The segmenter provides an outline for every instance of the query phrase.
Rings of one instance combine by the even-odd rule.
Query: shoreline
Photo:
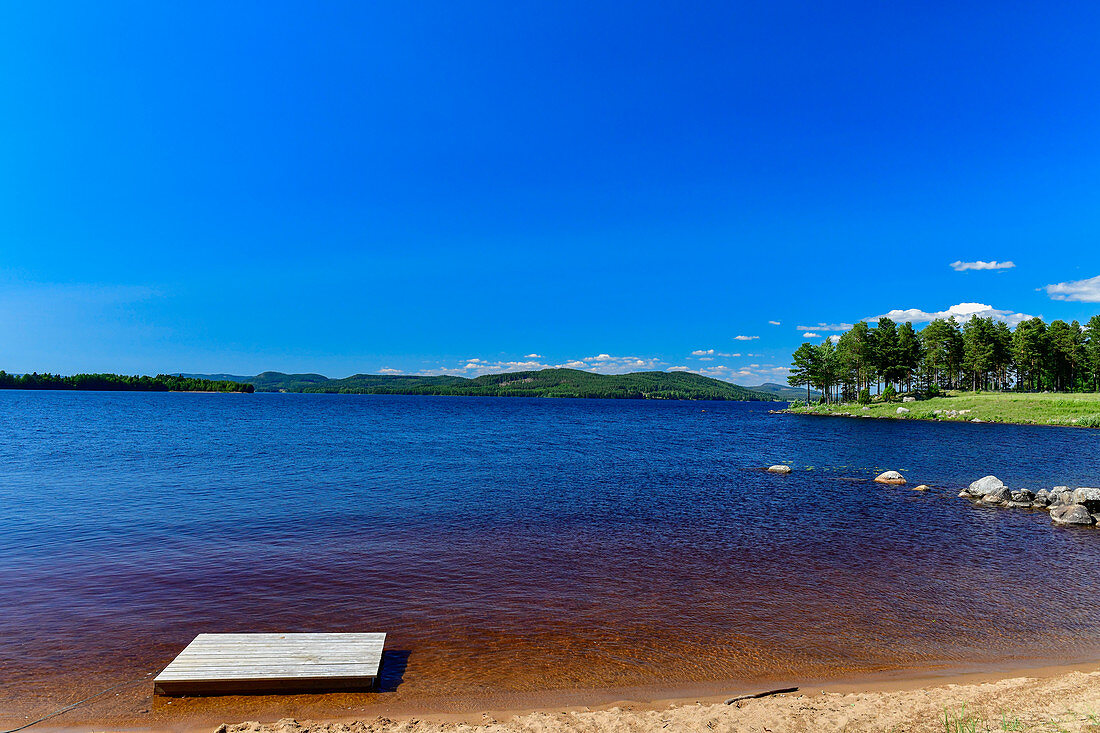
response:
[[[1098,428],[1090,425],[1028,422],[995,419],[974,421],[970,420],[955,420],[924,417],[893,416],[889,415],[862,415],[844,412],[823,412],[783,409],[769,411],[769,414],[827,418],[832,417],[840,418],[859,419],[890,420],[900,422],[913,422],[945,424],[1003,425],[1029,427],[1078,429],[1089,430]]]
[[[1027,426],[1100,428],[1100,392],[1048,393],[998,392],[951,392],[945,395],[932,397],[901,395],[890,401],[853,402],[807,405],[800,404],[771,412],[777,414],[927,422],[1016,425]]]
[[[827,680],[780,680],[758,683],[730,680],[709,682],[492,694],[473,698],[429,698],[392,703],[371,698],[378,693],[341,694],[339,698],[359,698],[357,705],[344,705],[335,694],[205,698],[215,704],[200,714],[171,715],[169,706],[189,698],[153,698],[149,709],[160,711],[154,721],[128,715],[80,715],[79,709],[35,725],[28,730],[67,733],[78,730],[195,733],[294,733],[301,730],[311,733],[397,733],[433,733],[445,731],[583,731],[608,729],[653,732],[676,726],[689,730],[717,719],[719,730],[742,730],[747,718],[757,731],[760,715],[771,716],[780,727],[802,721],[808,713],[833,713],[860,702],[868,727],[845,727],[846,731],[885,730],[875,713],[891,706],[891,717],[917,715],[920,703],[938,699],[940,707],[986,705],[1000,699],[1013,715],[1029,717],[1049,713],[1050,703],[1070,705],[1084,692],[1091,694],[1087,713],[1100,716],[1100,661],[1096,660],[1036,665],[1039,659],[979,670],[939,669],[894,670]],[[725,705],[729,698],[796,686],[798,691]],[[905,727],[906,731],[943,730],[943,710],[937,708],[936,727]],[[1,729],[17,728],[28,720],[0,718]],[[1099,717],[1095,728],[1064,726],[1061,730],[1100,733]],[[1044,711],[1031,710],[1025,703],[1032,699],[1046,701]],[[807,731],[842,729],[810,726]],[[286,720],[308,720],[295,727]],[[1057,692],[1069,688],[1072,694]]]

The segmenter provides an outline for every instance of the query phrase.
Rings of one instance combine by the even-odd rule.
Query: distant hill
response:
[[[276,392],[491,396],[567,397],[702,400],[776,400],[775,396],[704,376],[687,372],[640,372],[618,375],[606,375],[570,369],[547,369],[539,371],[514,372],[470,378],[455,376],[356,375],[339,379],[331,379],[318,374],[288,374],[268,371],[252,377],[223,374],[215,375],[182,375],[190,377],[225,380],[252,384],[257,392]]]
[[[760,385],[747,388],[753,391],[770,395],[775,399],[786,401],[790,401],[796,399],[805,400],[807,394],[805,388],[797,388],[786,385],[774,383],[765,383]],[[820,397],[820,392],[811,390],[811,398]]]

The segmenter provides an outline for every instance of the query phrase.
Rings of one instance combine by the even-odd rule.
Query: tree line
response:
[[[888,397],[896,393],[919,391],[933,396],[947,389],[1079,392],[1100,390],[1100,314],[1083,326],[1077,321],[1056,320],[1048,324],[1038,317],[1020,322],[1013,331],[1006,323],[993,318],[971,317],[961,325],[953,318],[933,320],[918,332],[909,321],[900,325],[884,317],[873,327],[862,321],[836,339],[830,338],[819,344],[804,343],[795,351],[788,381],[792,386],[806,386],[808,402],[811,388],[820,391],[826,401],[870,401],[873,390]]]
[[[234,392],[251,393],[255,390],[252,384],[218,380],[211,380],[162,374],[155,377],[111,374],[79,374],[68,376],[36,373],[17,375],[0,370],[0,389],[57,390],[126,391],[165,392],[169,391],[212,392]]]

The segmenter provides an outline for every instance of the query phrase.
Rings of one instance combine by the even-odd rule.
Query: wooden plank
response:
[[[377,688],[385,637],[384,633],[233,633],[229,634],[200,634],[154,679],[155,693],[169,695],[192,695],[366,689]]]

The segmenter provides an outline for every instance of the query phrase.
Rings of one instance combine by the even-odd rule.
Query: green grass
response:
[[[842,413],[858,416],[895,419],[953,421],[971,421],[975,419],[987,422],[1088,427],[1100,427],[1100,393],[1047,394],[997,393],[991,392],[960,392],[941,397],[906,403],[897,402],[872,404],[865,410],[860,404],[849,404],[797,408],[790,411],[799,414],[829,414]],[[897,414],[899,406],[911,411],[906,414]],[[952,416],[946,413],[951,410],[964,414]]]

